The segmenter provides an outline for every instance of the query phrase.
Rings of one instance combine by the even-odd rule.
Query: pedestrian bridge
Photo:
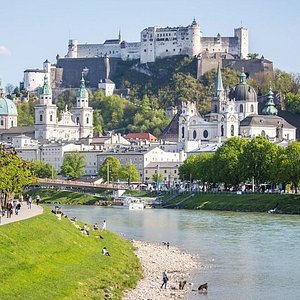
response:
[[[33,185],[39,185],[44,187],[55,188],[64,188],[82,190],[91,190],[95,191],[100,190],[126,190],[128,189],[128,185],[123,183],[103,183],[89,182],[77,180],[52,179],[44,178],[38,178],[36,183],[32,184]]]

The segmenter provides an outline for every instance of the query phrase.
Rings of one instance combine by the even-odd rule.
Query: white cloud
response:
[[[11,54],[11,52],[7,47],[3,46],[0,45],[0,55],[10,56]]]

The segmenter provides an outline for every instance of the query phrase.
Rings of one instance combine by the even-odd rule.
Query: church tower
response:
[[[85,81],[82,73],[81,84],[80,82],[80,87],[77,92],[76,99],[76,105],[73,110],[73,120],[78,126],[79,124],[79,138],[84,138],[89,136],[92,137],[93,135],[93,110],[90,106],[89,108],[88,97],[88,92],[85,86]]]
[[[221,113],[225,110],[224,106],[225,106],[227,101],[226,92],[224,89],[222,79],[221,68],[219,63],[216,76],[214,89],[212,97],[211,106],[211,112],[214,113]]]
[[[35,139],[44,140],[51,140],[56,139],[57,109],[56,105],[52,103],[52,90],[49,84],[48,78],[45,74],[43,87],[40,88],[39,95],[39,104],[35,108]]]

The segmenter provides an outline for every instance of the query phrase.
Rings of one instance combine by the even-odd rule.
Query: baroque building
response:
[[[286,142],[294,141],[296,138],[296,128],[277,115],[277,110],[274,103],[273,97],[273,93],[270,88],[268,96],[268,100],[261,114],[258,114],[258,106],[257,95],[255,91],[247,82],[245,73],[243,71],[239,77],[239,83],[233,88],[229,90],[223,87],[221,72],[220,66],[218,69],[211,104],[211,113],[204,116],[199,115],[195,102],[182,102],[181,112],[177,116],[173,118],[173,123],[177,122],[178,130],[177,141],[186,151],[197,148],[200,144],[220,143],[231,137],[237,136],[251,138],[259,135],[266,136],[270,141],[278,143],[285,141]],[[174,141],[174,126],[169,125],[162,135],[163,139],[168,140],[168,130],[171,134],[171,137]]]
[[[69,111],[67,105],[61,115],[61,119],[58,121],[57,111],[57,107],[55,103],[53,103],[52,96],[52,90],[49,84],[48,76],[45,74],[43,87],[40,89],[39,100],[39,104],[35,108],[35,139],[43,141],[57,141],[59,140],[70,141],[93,136],[93,109],[89,107],[88,98],[88,92],[85,86],[85,81],[82,75],[80,86],[77,92],[76,99],[76,104],[72,111]]]

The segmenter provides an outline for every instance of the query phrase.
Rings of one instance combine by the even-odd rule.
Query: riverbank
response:
[[[133,252],[134,248],[131,243],[108,231],[100,232],[90,230],[90,236],[82,234],[78,228],[83,226],[81,222],[72,223],[68,218],[58,218],[48,207],[44,207],[44,213],[28,219],[0,226],[0,274],[1,280],[0,291],[1,299],[42,299],[46,300],[59,299],[113,299],[120,300],[125,290],[133,288],[141,277],[141,268],[139,260]],[[105,256],[101,254],[102,247],[106,247],[111,256]]]
[[[133,245],[137,248],[135,252],[141,262],[143,269],[143,278],[138,283],[136,288],[127,292],[121,300],[142,300],[146,299],[157,300],[180,299],[184,299],[184,296],[191,287],[192,286],[188,284],[190,281],[191,272],[197,268],[197,262],[196,257],[181,251],[174,247],[170,246],[169,250],[167,246],[138,241],[133,241]],[[169,279],[167,289],[161,289],[162,279],[162,272],[166,270]],[[184,281],[182,280],[188,281],[183,290],[179,290],[179,281]]]
[[[167,208],[176,208],[185,209],[230,211],[249,212],[262,212],[266,213],[270,210],[276,208],[277,213],[288,214],[300,214],[300,195],[294,194],[270,194],[266,193],[248,194],[224,193],[184,193],[179,195],[165,195],[162,199],[163,202],[162,207]]]

